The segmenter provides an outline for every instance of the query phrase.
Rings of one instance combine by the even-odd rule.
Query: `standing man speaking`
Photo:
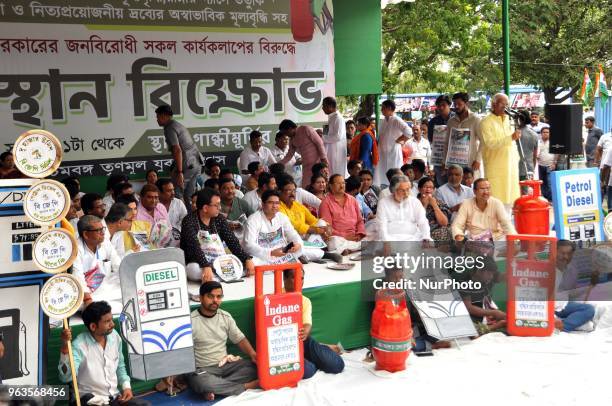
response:
[[[171,171],[171,176],[176,189],[176,196],[183,199],[188,210],[191,206],[191,197],[195,190],[197,177],[201,172],[201,167],[204,160],[199,150],[187,128],[173,119],[173,111],[169,105],[161,105],[155,110],[158,125],[164,128],[164,134],[166,142],[174,160]]]

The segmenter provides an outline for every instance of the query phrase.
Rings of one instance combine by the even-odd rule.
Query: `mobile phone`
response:
[[[294,244],[295,243],[291,242],[285,246],[282,250],[283,253],[287,253],[292,247],[293,249]]]
[[[424,351],[414,352],[415,355],[419,357],[429,356],[433,356],[434,355],[432,351],[431,350],[427,351],[428,350]]]

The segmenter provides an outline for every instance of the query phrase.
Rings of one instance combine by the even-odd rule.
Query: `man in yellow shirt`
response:
[[[290,175],[282,176],[278,181],[278,189],[280,192],[280,212],[286,215],[295,229],[305,241],[308,240],[309,235],[313,234],[320,235],[324,241],[328,241],[332,233],[331,225],[320,225],[320,220],[315,217],[307,208],[296,200],[296,183]],[[322,258],[330,259],[336,262],[341,263],[343,259],[341,255],[337,253],[332,253],[325,251]],[[304,256],[300,257],[300,262],[307,263],[309,259],[315,262],[320,262],[307,253],[311,248],[306,248]]]
[[[507,210],[520,195],[519,178],[519,158],[518,151],[515,141],[520,138],[520,130],[512,132],[508,117],[505,113],[505,109],[508,105],[508,97],[504,94],[499,93],[494,96],[492,104],[492,112],[481,121],[480,127],[483,145],[482,152],[485,173],[491,185],[491,195],[502,201]]]
[[[136,220],[137,207],[138,201],[132,193],[127,195],[122,195],[117,198],[117,202],[120,202],[126,204],[130,210],[128,220],[131,221],[131,226],[129,231],[123,231],[124,253],[125,254],[132,252],[139,252],[141,248],[148,249],[149,245],[149,238],[151,231],[151,223],[141,220]]]
[[[311,337],[312,323],[312,305],[310,299],[302,294],[302,322],[303,326],[299,333],[299,337],[304,343],[304,351],[305,365],[303,378],[307,379],[313,376],[317,370],[321,370],[327,373],[337,374],[343,371],[344,367],[344,361],[339,355],[340,349],[336,346],[332,346],[319,343]],[[283,272],[283,281],[285,292],[295,292],[295,273],[294,269],[285,269]],[[298,283],[303,284],[304,275],[302,270],[302,281]]]

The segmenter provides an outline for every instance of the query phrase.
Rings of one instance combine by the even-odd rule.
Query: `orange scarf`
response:
[[[371,137],[373,142],[371,156],[372,154],[372,163],[375,167],[379,161],[379,156],[377,142],[372,128],[370,127],[360,133],[351,140],[350,147],[350,151],[349,160],[360,160],[360,142],[362,137],[367,134]]]

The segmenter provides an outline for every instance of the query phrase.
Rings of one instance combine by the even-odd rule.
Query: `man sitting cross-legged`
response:
[[[214,400],[215,395],[222,395],[227,396],[238,395],[248,389],[254,389],[258,387],[256,360],[256,353],[248,340],[237,326],[235,321],[229,313],[219,308],[223,299],[223,289],[220,283],[215,281],[210,281],[202,284],[200,288],[200,307],[191,313],[196,371],[187,376],[188,382],[191,389],[200,395],[204,395],[207,400]],[[227,343],[228,339],[250,358],[247,360],[227,353]]]
[[[302,295],[302,321],[303,327],[299,332],[300,338],[304,343],[304,347],[305,369],[303,378],[307,379],[313,376],[317,370],[321,370],[326,373],[337,374],[342,372],[344,368],[344,361],[339,355],[340,349],[335,345],[329,345],[321,344],[311,337],[312,323],[312,305],[310,299]],[[294,269],[285,269],[283,272],[283,281],[285,292],[295,292],[295,273]],[[304,277],[302,273],[302,280],[298,283],[302,284]]]

